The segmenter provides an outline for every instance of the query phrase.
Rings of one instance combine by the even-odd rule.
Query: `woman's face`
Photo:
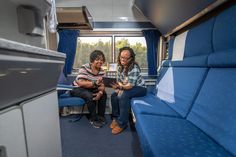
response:
[[[103,66],[104,60],[102,56],[99,56],[91,63],[93,67],[95,67],[97,69],[101,68],[102,64]]]
[[[130,52],[127,50],[123,50],[120,55],[120,61],[121,65],[125,66],[129,64],[127,63],[129,63],[131,59]]]

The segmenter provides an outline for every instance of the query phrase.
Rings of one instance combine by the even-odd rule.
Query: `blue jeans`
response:
[[[106,104],[107,94],[104,92],[102,96],[98,102],[98,115],[96,112],[96,101],[93,100],[93,93],[95,93],[98,91],[95,89],[89,89],[81,88],[77,87],[79,88],[75,88],[71,91],[71,95],[76,97],[76,96],[84,99],[86,102],[90,115],[90,119],[93,120],[97,120],[98,117],[96,116],[104,117],[105,113]]]
[[[121,128],[125,128],[127,125],[129,119],[129,115],[131,104],[131,99],[135,97],[140,97],[145,96],[147,91],[145,87],[138,86],[134,86],[134,87],[128,90],[124,90],[123,94],[120,96],[115,92],[111,95],[112,113],[113,120],[114,119],[116,119],[118,123]]]

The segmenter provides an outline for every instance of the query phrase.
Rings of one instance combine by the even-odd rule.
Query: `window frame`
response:
[[[115,42],[115,38],[118,37],[144,37],[143,33],[140,31],[99,31],[85,30],[81,30],[78,37],[111,37],[111,50],[112,54],[111,56],[112,58],[108,59],[107,58],[107,62],[110,62],[110,59],[111,59],[111,63],[116,63],[116,57],[115,46],[116,48]],[[141,68],[142,71],[147,71],[147,68]]]

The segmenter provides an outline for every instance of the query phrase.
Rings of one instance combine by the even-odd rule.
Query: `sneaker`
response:
[[[90,124],[95,128],[100,128],[104,125],[98,121],[91,121],[90,119]]]
[[[62,116],[66,116],[70,115],[70,111],[69,107],[62,107],[64,108],[60,109],[60,115]]]
[[[117,126],[112,129],[112,134],[115,135],[120,133],[125,129],[123,128],[122,128],[117,125]]]
[[[101,116],[99,116],[98,119],[98,121],[104,125],[108,124],[107,123],[106,118]]]
[[[116,127],[117,125],[118,127],[118,122],[117,124],[116,120],[112,120],[112,122],[109,127],[112,129]]]

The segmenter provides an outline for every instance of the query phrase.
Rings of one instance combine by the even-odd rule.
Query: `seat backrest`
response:
[[[236,37],[236,26],[235,28],[236,22],[236,17],[235,19],[236,11],[236,5],[234,5],[232,6],[220,14],[219,14],[215,20],[215,22],[213,30],[213,46],[214,52],[220,52],[229,49],[236,49],[236,43],[235,45]]]
[[[180,50],[184,47],[184,52],[182,60],[168,60],[162,63],[162,67],[160,71],[160,75],[157,80],[156,91],[156,96],[166,103],[173,109],[177,112],[184,117],[186,117],[199,91],[208,70],[207,66],[207,62],[208,56],[212,51],[212,43],[211,39],[214,19],[212,18],[202,23],[198,26],[191,29],[192,30],[187,31],[185,35],[181,34],[182,38],[172,39],[171,43],[174,40],[174,44],[169,44],[169,46],[176,46],[177,43],[181,44],[185,43],[185,45],[180,48],[173,48],[173,49],[169,47],[169,51],[174,51],[169,53],[173,56],[176,50]],[[185,42],[181,41],[176,40],[185,40]],[[197,42],[198,44],[194,43]]]
[[[208,55],[213,52],[212,39],[212,32],[215,19],[213,18],[211,18],[192,28],[191,29],[188,33],[186,39],[185,49],[184,58],[195,56]]]
[[[166,103],[167,104],[177,112],[184,117],[186,117],[186,116],[189,111],[198,91],[207,72],[207,68],[203,68],[177,67],[164,67],[163,66],[162,71],[156,86],[157,90],[156,96]]]
[[[71,84],[65,76],[65,75],[62,71],[61,73],[58,80],[58,84],[69,85]],[[56,91],[58,92],[58,96],[59,96],[65,93],[67,91],[65,90],[58,90],[60,91]]]
[[[210,69],[205,80],[197,98],[187,118],[190,121],[202,130],[235,156],[236,156],[236,89],[236,48],[235,44],[236,38],[236,18],[233,16],[236,15],[236,5],[229,8],[218,15],[216,18],[213,30],[213,45],[215,52],[211,54],[208,59],[208,65]]]
[[[211,66],[206,78],[195,102],[192,109],[189,114],[187,118],[190,121],[210,136],[227,150],[235,155],[236,155],[236,93],[236,49],[233,51],[232,49],[231,53],[225,52],[224,56],[222,53],[213,54],[209,58],[209,66]],[[228,58],[234,58],[234,62],[230,59],[228,64],[226,64],[227,57]],[[222,65],[222,55],[226,58]],[[220,62],[217,65],[217,60]],[[230,54],[235,53],[232,55]]]
[[[212,41],[212,32],[215,18],[211,18],[194,27],[187,31],[186,31],[179,35],[175,37],[172,36],[170,40],[169,41],[168,49],[169,57],[168,55],[168,60],[173,60],[173,55],[175,55],[175,53],[183,53],[183,57],[185,58],[188,57],[204,55],[210,54],[213,50]],[[183,52],[177,52],[175,51],[181,50],[182,48]]]

